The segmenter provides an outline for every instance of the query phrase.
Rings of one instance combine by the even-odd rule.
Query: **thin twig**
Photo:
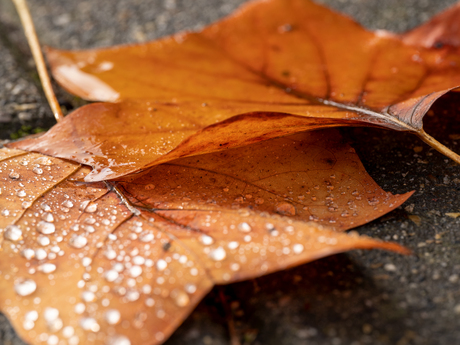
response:
[[[43,56],[33,22],[27,5],[26,0],[12,0],[20,17],[23,28],[36,65],[37,70],[41,81],[44,92],[53,113],[58,122],[64,118],[60,107],[53,90],[50,79]]]
[[[439,152],[456,162],[458,164],[460,164],[460,156],[446,147],[435,139],[429,135],[422,129],[420,129],[420,130],[416,132],[417,136],[426,143],[435,149]]]

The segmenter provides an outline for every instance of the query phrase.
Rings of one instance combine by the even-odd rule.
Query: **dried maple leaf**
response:
[[[414,37],[424,36],[435,26],[430,24],[401,37],[381,31],[369,32],[348,18],[306,0],[268,0],[249,3],[233,15],[197,33],[185,33],[146,44],[76,52],[50,50],[48,56],[55,77],[68,91],[87,99],[119,102],[114,104],[95,104],[80,108],[39,139],[17,143],[16,147],[70,159],[93,166],[94,170],[86,177],[87,181],[111,179],[177,158],[239,146],[295,132],[333,126],[371,125],[412,132],[434,147],[455,160],[460,161],[459,157],[428,136],[422,129],[422,118],[433,102],[443,94],[460,85],[460,55],[448,47],[441,48],[414,41]],[[454,8],[444,16],[452,17],[448,23],[456,25],[459,12]],[[450,30],[435,30],[436,39],[442,41],[444,36],[453,37]]]
[[[117,182],[82,183],[81,179],[91,170],[68,161],[17,150],[0,150],[0,229],[1,234],[0,269],[0,307],[9,317],[21,337],[32,344],[160,344],[169,336],[213,285],[246,279],[314,260],[335,253],[358,248],[380,248],[407,254],[406,249],[396,244],[381,242],[354,234],[350,235],[324,228],[320,225],[297,220],[311,215],[320,223],[334,225],[338,229],[345,229],[366,222],[400,205],[410,195],[393,196],[384,192],[367,176],[354,151],[342,142],[336,131],[305,134],[263,142],[252,146],[178,160],[152,168],[142,175]],[[291,216],[281,218],[276,213]]]

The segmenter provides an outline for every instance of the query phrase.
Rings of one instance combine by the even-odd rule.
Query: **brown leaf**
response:
[[[380,31],[368,32],[350,19],[306,0],[269,0],[250,3],[226,19],[208,27],[199,33],[184,33],[146,44],[76,52],[51,50],[48,55],[55,77],[69,91],[87,99],[120,102],[115,104],[93,104],[77,110],[41,138],[17,143],[15,147],[41,152],[91,165],[94,169],[87,181],[111,179],[177,158],[239,146],[300,131],[336,126],[369,125],[413,132],[434,147],[459,160],[455,153],[449,152],[422,130],[422,118],[433,102],[443,94],[460,85],[460,55],[449,49],[425,48],[404,44],[416,34],[401,37]],[[448,15],[456,19],[455,8]],[[448,30],[438,36],[450,35]],[[452,18],[448,23],[457,24]]]
[[[448,50],[453,49],[458,51],[460,44],[460,24],[459,20],[460,16],[460,4],[457,4],[435,16],[425,24],[400,36],[404,42],[411,45],[429,48],[443,49]]]
[[[315,224],[295,220],[317,212],[319,221],[343,229],[377,217],[402,203],[409,195],[393,196],[380,190],[366,174],[354,151],[342,143],[335,130],[268,141],[240,149],[183,159],[155,167],[140,176],[109,184],[80,182],[90,169],[70,162],[37,154],[5,149],[0,150],[1,160],[0,228],[1,235],[0,270],[3,278],[0,282],[0,307],[8,316],[23,339],[32,344],[46,343],[83,344],[160,344],[169,336],[213,285],[255,277],[347,250],[379,248],[404,253],[409,252],[398,244],[381,242],[354,234],[347,235]],[[357,211],[359,216],[341,217],[342,210]],[[337,210],[329,211],[328,202],[337,204]],[[301,199],[301,195],[316,196],[317,200]],[[232,202],[238,194],[244,202]],[[291,217],[281,217],[273,214],[280,213]]]

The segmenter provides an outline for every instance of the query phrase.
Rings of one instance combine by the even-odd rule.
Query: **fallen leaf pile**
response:
[[[312,130],[340,126],[377,126],[413,132],[442,152],[443,148],[422,130],[422,117],[439,96],[460,85],[460,58],[456,36],[436,20],[404,35],[366,31],[351,20],[306,0],[270,0],[251,2],[235,14],[197,33],[186,33],[143,45],[77,52],[50,50],[48,55],[55,78],[71,92],[85,99],[114,102],[90,104],[75,111],[41,137],[19,141],[0,151],[0,273],[0,309],[6,313],[22,338],[32,344],[109,344],[113,345],[162,344],[213,286],[248,279],[347,250],[380,248],[408,254],[407,248],[344,231],[366,223],[398,207],[412,194],[394,195],[384,192],[366,173],[355,152],[334,129]],[[446,13],[448,17],[458,12],[458,6]],[[435,32],[428,41],[426,33]]]

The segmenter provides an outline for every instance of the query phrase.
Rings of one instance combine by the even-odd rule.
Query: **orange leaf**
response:
[[[446,149],[422,130],[422,118],[433,102],[443,94],[460,85],[460,55],[450,49],[424,48],[405,44],[411,37],[410,33],[403,37],[383,32],[368,32],[353,21],[307,0],[269,0],[249,3],[233,15],[197,33],[180,34],[147,44],[77,52],[50,50],[48,56],[56,79],[71,92],[90,100],[118,101],[116,104],[94,104],[79,109],[39,139],[32,139],[13,145],[19,148],[36,151],[89,164],[95,168],[86,181],[112,179],[181,157],[211,152],[306,130],[335,126],[371,125],[413,132],[434,147],[458,161],[459,157]],[[449,11],[447,16],[458,17]]]
[[[309,135],[303,134],[261,143],[253,146],[179,160],[155,167],[139,176],[112,183],[81,183],[81,178],[89,172],[89,168],[55,158],[14,150],[0,150],[1,164],[0,224],[1,240],[0,263],[0,308],[6,313],[21,336],[30,343],[105,344],[160,344],[169,336],[213,285],[232,282],[258,276],[347,250],[379,248],[408,254],[406,249],[396,244],[381,242],[354,234],[346,234],[297,220],[316,213],[319,222],[335,225],[337,229],[344,229],[377,217],[402,203],[410,195],[393,196],[380,190],[366,174],[352,149],[344,144],[336,131],[322,131]],[[290,217],[281,217],[273,213],[281,213]],[[342,216],[345,209],[351,217]]]

